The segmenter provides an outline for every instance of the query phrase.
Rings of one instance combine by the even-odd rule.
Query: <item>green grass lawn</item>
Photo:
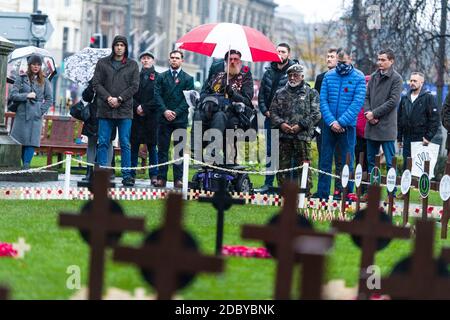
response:
[[[12,289],[12,299],[68,299],[76,292],[66,288],[66,282],[69,275],[65,272],[70,265],[80,266],[83,287],[87,281],[88,248],[75,229],[60,229],[57,225],[58,212],[64,211],[75,212],[84,204],[80,201],[1,201],[2,212],[0,216],[0,242],[15,242],[20,237],[24,237],[32,247],[23,260],[0,258],[0,283],[7,283]],[[225,262],[225,273],[218,275],[204,274],[195,279],[192,285],[180,292],[180,296],[185,299],[272,299],[273,293],[275,262],[271,259],[235,258],[226,257]],[[354,246],[349,236],[339,234],[327,262],[326,280],[337,279],[345,279],[347,286],[356,286],[360,254],[358,249]],[[233,245],[262,246],[262,242],[242,240],[240,236],[243,224],[264,224],[280,208],[248,206],[234,207],[226,213],[224,245]],[[202,252],[209,255],[213,254],[215,241],[215,213],[210,205],[188,202],[185,209],[184,224],[197,240]],[[131,265],[113,262],[109,251],[105,279],[106,286],[132,291],[139,286],[151,290],[141,278],[139,270]],[[147,230],[152,231],[160,224],[164,201],[129,201],[121,202],[127,215],[145,217]],[[377,255],[375,262],[381,266],[383,274],[387,274],[400,259],[408,254],[412,248],[412,241],[398,240],[392,242],[386,249]],[[133,246],[139,245],[145,235],[137,233],[126,233],[121,244]],[[436,234],[436,254],[443,245],[449,245],[450,241],[441,241]],[[322,223],[315,226],[319,229],[327,230],[330,224]]]

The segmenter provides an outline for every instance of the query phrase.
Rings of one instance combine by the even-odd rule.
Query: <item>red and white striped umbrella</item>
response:
[[[273,43],[267,37],[257,30],[249,27],[231,23],[214,23],[201,25],[193,29],[177,41],[176,47],[186,50],[217,58],[224,58],[225,54],[230,50],[238,50],[242,55],[242,60],[254,62],[273,61],[281,61]]]

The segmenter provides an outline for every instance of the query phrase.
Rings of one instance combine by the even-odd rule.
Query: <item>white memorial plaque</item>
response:
[[[439,190],[441,199],[444,201],[446,201],[450,199],[450,176],[448,175],[444,175],[441,180],[440,183]]]
[[[361,164],[358,164],[355,170],[355,184],[358,189],[360,187],[362,182],[362,178],[363,172]]]
[[[401,180],[401,191],[403,195],[406,195],[408,193],[411,186],[412,178],[411,171],[409,170],[405,170],[403,173]]]
[[[345,188],[347,187],[349,180],[350,173],[349,170],[349,166],[347,165],[345,165],[342,170],[341,181],[342,187]]]
[[[396,170],[393,168],[391,168],[388,172],[387,176],[387,180],[386,183],[388,192],[393,192],[395,188],[396,184],[396,178],[397,178],[396,174]]]

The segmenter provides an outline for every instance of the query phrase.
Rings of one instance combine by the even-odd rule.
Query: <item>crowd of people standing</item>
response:
[[[375,157],[382,148],[389,169],[396,151],[396,142],[402,147],[404,160],[411,155],[411,142],[421,141],[426,146],[434,138],[440,126],[441,110],[443,127],[450,128],[450,97],[446,99],[443,108],[437,105],[435,97],[424,87],[425,77],[424,72],[416,71],[410,75],[408,93],[402,97],[403,78],[395,69],[395,54],[391,49],[380,50],[376,58],[378,69],[370,75],[365,75],[353,65],[351,52],[344,48],[330,48],[326,54],[327,70],[316,77],[314,89],[306,82],[304,66],[291,58],[291,48],[286,42],[276,46],[281,61],[270,63],[262,77],[258,99],[258,109],[264,118],[267,146],[267,160],[272,158],[270,129],[279,130],[279,169],[291,168],[311,159],[311,143],[315,138],[319,155],[319,169],[331,174],[333,165],[338,175],[346,158],[350,153],[350,170],[353,171],[355,156],[364,151],[366,156],[363,166],[369,171],[375,166]],[[98,60],[93,78],[83,93],[83,100],[89,103],[91,118],[84,123],[83,134],[88,136],[88,162],[95,162],[101,166],[110,165],[113,156],[112,144],[117,130],[120,145],[123,186],[134,186],[136,172],[126,168],[137,167],[140,145],[146,145],[151,165],[168,162],[170,145],[175,130],[188,128],[189,107],[183,91],[194,90],[194,78],[183,70],[183,52],[175,49],[169,53],[169,69],[162,73],[155,72],[154,55],[150,52],[142,52],[139,58],[141,65],[128,57],[128,45],[126,37],[116,36],[112,44],[112,55]],[[10,93],[10,99],[19,103],[11,135],[23,145],[23,167],[28,168],[35,150],[39,145],[42,118],[52,102],[51,87],[41,72],[42,60],[34,55],[29,58],[29,72],[17,80]],[[242,65],[240,52],[231,50],[223,60],[213,65],[203,87],[201,99],[216,105],[199,117],[220,130],[239,127],[240,123],[216,100],[206,100],[207,96],[224,96],[227,103],[240,104],[253,110],[253,79],[249,68]],[[153,186],[166,187],[168,165],[149,170],[149,178]],[[320,175],[315,197],[326,198],[330,195],[331,179],[330,175]],[[173,165],[174,188],[182,188],[182,164]],[[274,185],[275,176],[269,174],[259,192],[266,192]],[[340,200],[342,187],[336,179],[333,196]],[[284,173],[276,175],[279,185],[292,178],[289,174]],[[308,185],[311,191],[311,179]]]

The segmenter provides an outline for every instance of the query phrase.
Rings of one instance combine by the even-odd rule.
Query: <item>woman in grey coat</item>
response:
[[[52,89],[49,80],[45,78],[42,69],[42,58],[38,55],[33,55],[28,58],[28,69],[27,74],[19,77],[14,84],[10,92],[10,100],[20,103],[17,109],[13,126],[11,132],[11,136],[19,142],[22,146],[22,160],[24,169],[29,169],[36,147],[40,147],[40,143],[43,119],[44,115],[52,104]]]

